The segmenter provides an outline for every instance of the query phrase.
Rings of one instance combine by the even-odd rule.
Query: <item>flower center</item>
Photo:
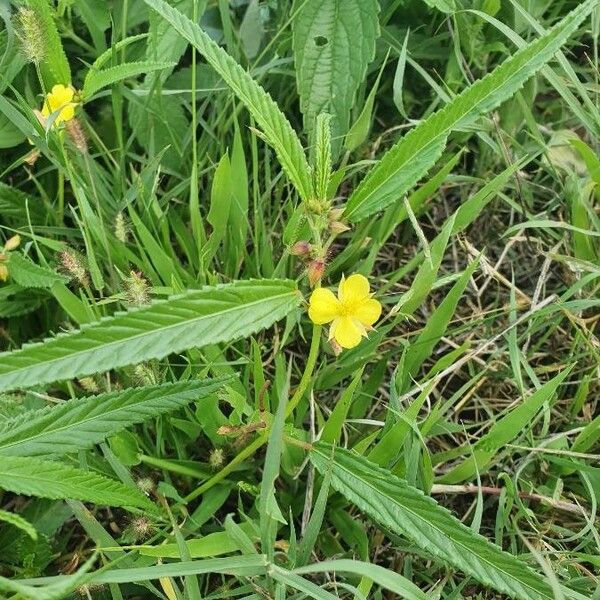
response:
[[[357,302],[353,301],[342,301],[340,304],[340,315],[345,317],[354,315],[356,311],[357,307]]]

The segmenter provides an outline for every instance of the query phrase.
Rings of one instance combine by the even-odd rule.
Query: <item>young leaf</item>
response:
[[[310,460],[323,475],[331,468],[331,486],[384,527],[411,540],[425,551],[472,576],[480,582],[512,597],[524,600],[550,600],[554,597],[550,588],[540,576],[526,566],[523,561],[503,550],[463,524],[449,512],[419,490],[410,486],[403,480],[356,454],[344,449],[336,449],[332,467],[331,462],[332,446],[318,441],[310,452]]]
[[[470,86],[441,109],[423,121],[406,135],[391,149],[384,156],[362,181],[349,198],[344,215],[351,221],[356,222],[380,210],[402,196],[426,174],[440,156],[452,131],[472,124],[481,114],[492,110],[517,91],[527,79],[548,62],[596,6],[598,0],[587,0],[583,2],[547,33],[519,50],[487,76]]]
[[[89,448],[129,426],[179,408],[205,397],[220,388],[222,384],[230,379],[226,377],[212,380],[179,382],[115,392],[73,400],[26,414],[3,422],[0,426],[0,456],[33,456],[66,454]]]
[[[61,334],[44,342],[25,346],[20,350],[0,354],[0,391],[43,384],[58,380],[79,377],[181,352],[186,349],[230,341],[249,335],[272,324],[286,315],[298,305],[300,297],[293,282],[282,280],[262,280],[258,281],[242,281],[191,291],[151,305],[104,319],[72,333]]]
[[[15,493],[53,499],[75,499],[100,505],[124,507],[135,507],[156,513],[158,508],[140,492],[117,481],[88,471],[83,471],[59,462],[45,461],[31,457],[4,456],[0,462],[0,488]]]
[[[198,50],[238,97],[246,106],[260,127],[268,143],[273,146],[284,170],[304,200],[312,198],[312,186],[309,166],[304,151],[296,133],[284,115],[268,93],[224,50],[217,45],[202,29],[183,14],[170,6],[163,0],[143,0],[167,21]]]
[[[350,115],[358,88],[364,80],[367,67],[375,55],[375,43],[379,33],[378,14],[379,7],[377,0],[303,0],[293,24],[293,36],[294,56],[301,109],[304,115],[305,128],[313,140],[317,115],[324,112],[332,115],[333,155],[337,155],[343,138],[348,129]]]
[[[169,68],[175,65],[175,63],[169,62],[159,62],[141,61],[132,63],[125,63],[99,70],[92,68],[87,72],[84,82],[82,93],[84,100],[88,100],[97,92],[101,89],[128,78],[135,77],[150,72]]]

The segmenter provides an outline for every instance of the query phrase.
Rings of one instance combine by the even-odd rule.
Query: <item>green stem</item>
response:
[[[257,438],[234,457],[227,465],[211,478],[193,491],[185,498],[186,502],[192,501],[207,491],[226,477],[240,464],[255,453],[259,449],[268,442],[270,430],[270,426],[260,434]],[[309,354],[305,368],[299,384],[292,398],[286,408],[286,418],[290,416],[303,397],[311,380],[318,356],[321,333],[321,326],[315,324],[313,327],[311,343]]]

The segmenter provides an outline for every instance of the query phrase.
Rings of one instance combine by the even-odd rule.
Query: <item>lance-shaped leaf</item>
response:
[[[470,86],[441,109],[424,120],[392,147],[362,181],[349,198],[344,215],[351,221],[356,222],[384,208],[395,200],[399,199],[425,175],[441,155],[451,131],[471,125],[483,113],[491,111],[521,88],[527,80],[549,61],[597,5],[599,0],[586,0],[544,35],[520,49],[488,75]]]
[[[170,62],[139,61],[132,63],[125,63],[99,70],[92,68],[87,72],[84,82],[82,93],[84,100],[88,100],[97,92],[101,89],[112,85],[122,80],[159,70],[166,69],[173,67],[176,63]]]
[[[231,378],[225,377],[219,379],[170,383],[156,386],[137,388],[78,399],[71,400],[60,405],[46,408],[3,421],[0,426],[0,456],[30,456],[66,454],[89,448],[129,426],[179,408],[205,397],[218,389]]]
[[[179,11],[170,6],[163,0],[143,0],[174,27],[179,33],[199,51],[248,109],[260,127],[267,142],[272,145],[284,170],[304,200],[310,199],[312,195],[312,186],[309,167],[304,151],[296,133],[284,115],[268,93],[224,50],[217,45],[200,27]]]
[[[79,377],[181,352],[188,348],[232,341],[268,327],[286,315],[298,305],[300,296],[293,282],[282,280],[264,280],[260,281],[242,281],[190,291],[167,300],[101,320],[72,333],[61,334],[44,342],[26,346],[14,352],[0,354],[0,391],[32,386],[75,377]]]
[[[462,523],[447,510],[406,482],[359,455],[343,449],[336,449],[332,463],[332,445],[319,442],[313,446],[309,456],[316,468],[323,474],[330,470],[331,486],[382,526],[411,540],[423,550],[470,575],[482,583],[515,598],[526,600],[552,600],[554,596],[549,585],[520,559],[506,552]]]
[[[73,499],[105,506],[134,507],[157,513],[157,507],[140,492],[115,480],[95,473],[78,469],[59,462],[41,460],[33,457],[3,457],[0,461],[0,489],[7,490],[15,493],[52,499]]]

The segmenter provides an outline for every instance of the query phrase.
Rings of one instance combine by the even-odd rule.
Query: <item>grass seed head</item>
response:
[[[22,6],[18,10],[16,20],[16,31],[21,46],[21,50],[26,59],[30,62],[37,64],[41,63],[46,57],[46,37],[44,34],[43,27],[35,11],[30,8]]]
[[[140,272],[131,271],[129,276],[124,280],[124,287],[127,303],[133,306],[139,306],[148,304],[150,300],[149,291],[149,286],[147,281]]]

